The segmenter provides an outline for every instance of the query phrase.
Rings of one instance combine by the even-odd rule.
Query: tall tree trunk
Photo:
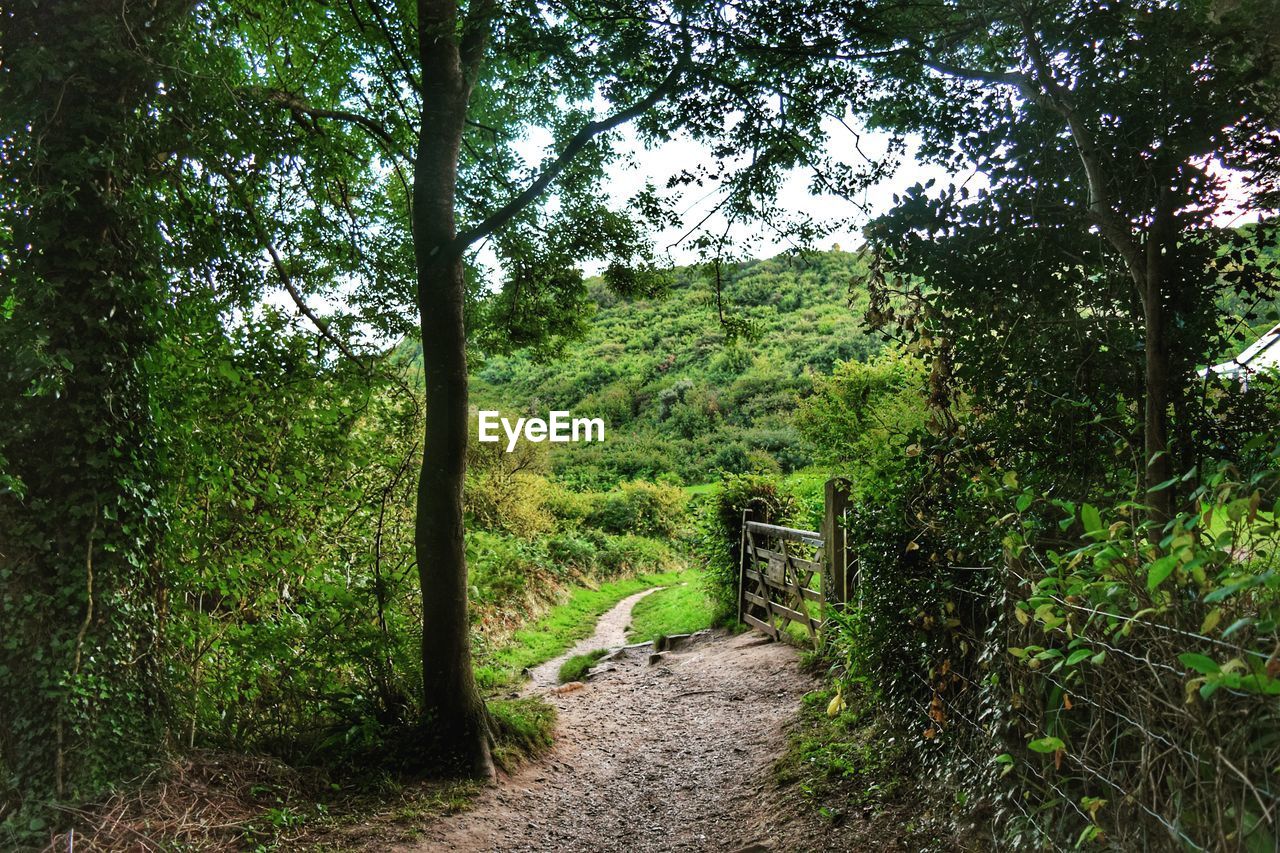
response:
[[[158,446],[149,397],[148,361],[158,340],[164,310],[154,217],[144,185],[155,127],[146,112],[155,94],[158,67],[150,60],[186,8],[181,5],[89,0],[72,4],[21,0],[8,4],[0,34],[0,122],[6,202],[0,212],[0,235],[10,230],[0,257],[0,324],[0,455],[8,459],[6,472],[25,483],[25,496],[0,493],[0,760],[21,798],[91,798],[114,779],[133,772],[159,739],[153,560],[160,516]]]
[[[414,174],[413,228],[426,396],[426,431],[418,491],[415,545],[423,603],[423,724],[429,753],[446,771],[493,777],[486,709],[473,677],[467,602],[468,585],[463,518],[463,489],[466,467],[468,403],[463,257],[454,244],[456,229],[454,209],[459,156],[470,90],[456,40],[456,7],[452,0],[419,0],[423,107]]]

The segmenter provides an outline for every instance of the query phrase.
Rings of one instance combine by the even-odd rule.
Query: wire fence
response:
[[[922,687],[919,711],[927,736],[939,740],[939,749],[959,756],[968,787],[982,789],[1005,809],[993,809],[996,836],[1028,849],[1106,848],[1122,850],[1280,851],[1280,697],[1261,691],[1224,687],[1202,698],[1196,673],[1179,659],[1188,653],[1243,661],[1241,668],[1276,667],[1276,652],[1258,647],[1266,638],[1239,632],[1235,642],[1197,630],[1209,608],[1193,596],[1178,597],[1157,612],[1138,615],[1046,590],[1036,583],[1052,571],[1031,549],[999,566],[948,566],[950,603],[956,609],[944,663],[916,676]],[[1033,593],[1065,616],[1059,621],[1018,617],[1019,603]]]

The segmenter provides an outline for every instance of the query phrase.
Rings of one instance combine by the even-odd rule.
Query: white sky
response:
[[[789,177],[779,195],[778,203],[786,212],[806,214],[838,229],[813,248],[826,249],[837,243],[848,251],[862,244],[861,229],[871,217],[887,211],[892,204],[892,196],[912,185],[935,177],[941,183],[948,177],[942,169],[917,163],[908,151],[894,175],[865,192],[855,203],[834,195],[811,195],[811,172],[797,169]],[[713,162],[707,148],[687,138],[674,140],[647,151],[632,132],[624,132],[623,158],[610,169],[603,189],[617,204],[622,204],[650,182],[663,191],[667,178],[679,170]],[[671,246],[711,211],[717,199],[709,185],[685,189],[675,208],[681,214],[681,225],[655,236],[655,245],[664,259],[675,265],[690,264],[698,259],[686,240],[683,244]],[[756,222],[739,226],[730,234],[738,239],[754,238],[748,252],[753,257],[770,257],[795,246]],[[551,153],[545,148],[550,137],[534,132],[518,150],[528,162],[538,163]],[[871,156],[880,156],[888,145],[888,135],[867,131],[860,136],[860,148]],[[848,131],[833,121],[828,129],[832,142],[829,150],[836,151],[843,147],[856,157]],[[717,234],[724,230],[724,220],[714,216],[704,227]],[[583,265],[588,274],[598,272],[598,264]],[[861,158],[848,160],[855,165]]]

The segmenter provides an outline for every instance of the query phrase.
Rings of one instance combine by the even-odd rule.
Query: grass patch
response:
[[[700,484],[683,486],[683,491],[688,495],[692,496],[709,494],[715,489],[718,484],[714,482]]]
[[[547,616],[530,626],[515,632],[510,644],[489,654],[476,669],[476,677],[481,689],[492,693],[514,684],[519,680],[524,669],[538,665],[563,653],[579,641],[591,635],[599,617],[627,596],[654,586],[664,586],[679,582],[681,573],[670,572],[658,574],[649,574],[606,583],[597,589],[580,588],[573,591],[567,602],[552,609]]]
[[[814,690],[803,698],[801,711],[789,730],[786,752],[774,763],[773,774],[778,787],[791,789],[804,807],[816,812],[834,827],[844,826],[854,834],[845,840],[857,842],[848,849],[872,849],[861,842],[877,839],[876,848],[933,851],[961,849],[984,849],[961,843],[938,821],[940,816],[922,808],[924,801],[945,799],[945,791],[933,790],[925,797],[921,796],[919,762],[908,738],[896,733],[876,706],[875,697],[858,685],[849,685],[843,709],[832,708],[835,689]]]
[[[581,681],[594,664],[602,657],[608,653],[608,649],[598,649],[586,654],[572,656],[563,663],[558,672],[558,681],[562,684],[573,681]]]
[[[540,698],[533,697],[503,700],[490,700],[487,704],[491,717],[495,742],[493,753],[494,761],[508,773],[514,772],[519,766],[543,754],[552,746],[557,709]]]
[[[912,764],[905,744],[884,735],[868,703],[856,701],[834,717],[829,716],[828,708],[836,693],[832,689],[810,692],[802,699],[802,711],[795,728],[789,735],[787,751],[774,768],[777,781],[782,784],[799,784],[805,795],[819,801],[828,799],[840,782],[853,782],[850,805],[861,806],[892,799],[908,781],[903,771]]]
[[[691,570],[681,573],[676,583],[648,596],[637,603],[632,612],[632,623],[627,635],[628,641],[639,642],[672,635],[692,633],[711,626],[714,615],[713,605],[697,580],[696,573]]]

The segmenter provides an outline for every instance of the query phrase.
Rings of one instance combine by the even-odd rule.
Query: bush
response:
[[[724,624],[736,617],[737,589],[743,511],[749,511],[753,520],[769,523],[779,523],[789,520],[796,511],[796,501],[776,477],[761,475],[731,475],[724,478],[701,506],[695,541],[695,549],[704,567],[703,580],[714,607],[714,625]]]
[[[569,489],[558,483],[548,483],[544,496],[544,507],[559,523],[562,528],[574,528],[585,520],[591,512],[593,504],[592,495]]]
[[[681,563],[674,551],[663,542],[634,535],[626,535],[617,537],[609,537],[599,556],[600,572],[606,577],[643,572],[653,572],[670,571],[679,567]]]
[[[870,363],[847,362],[839,365],[833,375],[815,380],[814,394],[801,403],[795,422],[804,436],[817,448],[817,460],[853,480],[853,496],[861,497],[893,489],[913,449],[912,445],[925,430],[928,418],[924,393],[927,377],[923,364],[917,359],[885,355]]]
[[[548,556],[556,563],[575,567],[583,572],[588,572],[596,565],[598,554],[598,548],[591,540],[567,534],[559,534],[549,538],[546,544]]]
[[[590,515],[589,522],[605,531],[616,534],[635,534],[647,536],[674,537],[685,522],[687,497],[681,489],[668,485],[638,481],[624,484],[617,491],[605,494],[598,509]]]
[[[747,447],[739,442],[732,442],[721,447],[715,454],[712,461],[712,466],[717,470],[732,475],[748,473],[751,469],[752,461]]]
[[[547,553],[541,543],[530,542],[513,536],[473,530],[467,537],[467,551],[472,601],[478,604],[509,606],[521,600],[529,593],[537,593],[537,589],[530,589],[531,583],[541,576],[549,576]]]
[[[465,490],[466,510],[477,528],[531,538],[554,530],[556,519],[550,507],[553,493],[557,491],[542,475],[548,468],[545,447],[520,440],[513,453],[507,453],[501,443],[479,443],[473,426],[468,448],[468,472]],[[556,495],[561,509],[565,507],[563,496]]]

